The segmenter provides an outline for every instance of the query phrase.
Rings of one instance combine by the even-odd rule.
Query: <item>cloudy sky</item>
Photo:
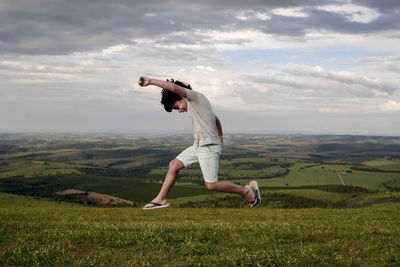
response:
[[[186,114],[166,113],[160,105],[160,90],[155,87],[140,88],[137,84],[138,76],[145,75],[161,79],[174,78],[189,82],[195,90],[204,93],[213,104],[214,111],[221,119],[225,132],[390,135],[400,135],[400,2],[396,0],[335,0],[311,0],[251,1],[231,0],[207,1],[47,0],[0,0],[0,132],[191,132],[191,126]]]

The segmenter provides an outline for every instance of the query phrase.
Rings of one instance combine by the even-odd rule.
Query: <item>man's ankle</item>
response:
[[[167,202],[167,198],[162,198],[157,196],[153,201],[160,204],[165,204]]]
[[[245,196],[246,200],[251,201],[254,199],[254,195],[255,196],[253,191],[249,185],[246,185],[245,188]]]

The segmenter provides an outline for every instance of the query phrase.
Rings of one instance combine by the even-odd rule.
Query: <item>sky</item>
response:
[[[316,0],[246,1],[232,0],[206,1],[50,0],[0,0],[0,132],[81,132],[176,133],[191,132],[191,124],[186,114],[166,113],[160,103],[160,89],[153,86],[142,88],[137,85],[138,78],[143,75],[162,80],[173,78],[189,83],[193,89],[206,95],[212,104],[214,112],[220,119],[225,133],[314,134],[386,135],[400,136],[400,0]]]

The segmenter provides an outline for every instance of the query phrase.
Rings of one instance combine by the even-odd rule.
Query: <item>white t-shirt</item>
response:
[[[196,92],[192,90],[186,89],[187,98],[187,105],[189,118],[191,119],[194,136],[195,138],[194,145],[201,146],[212,144],[221,144],[221,143],[216,130],[216,118],[213,112],[211,105],[209,101],[202,93]]]

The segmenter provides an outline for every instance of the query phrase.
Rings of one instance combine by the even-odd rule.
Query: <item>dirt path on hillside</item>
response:
[[[339,171],[336,171],[337,174],[340,180],[341,184],[341,185],[345,186],[347,184],[345,184],[341,174]]]
[[[96,202],[103,205],[129,205],[131,206],[135,204],[133,201],[131,201],[119,198],[109,195],[99,193],[95,192],[87,192],[87,199],[88,197],[88,199]],[[83,195],[86,194],[86,192],[84,191],[73,189],[67,189],[65,190],[60,192],[56,192],[56,195],[64,195],[79,194]]]

